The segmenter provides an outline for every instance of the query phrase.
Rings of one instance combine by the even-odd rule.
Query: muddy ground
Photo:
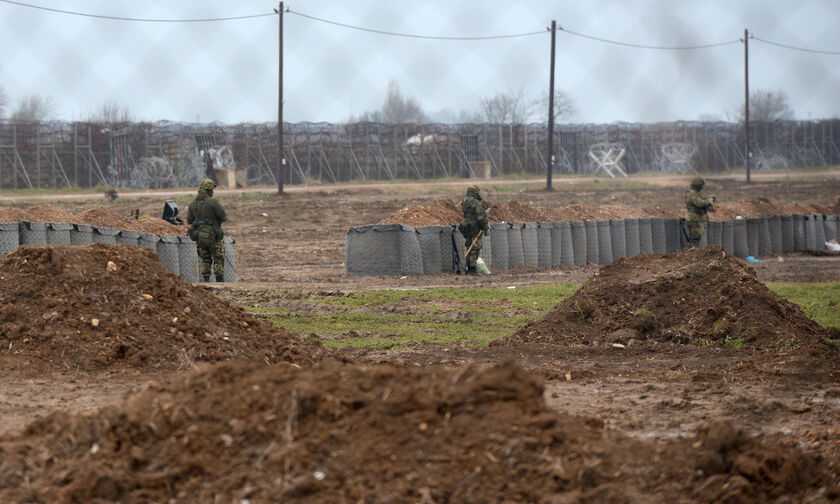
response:
[[[840,463],[840,370],[819,365],[811,373],[802,371],[815,355],[790,353],[774,359],[755,361],[749,351],[663,343],[656,347],[562,347],[539,345],[471,349],[454,345],[423,345],[401,350],[355,350],[346,356],[363,361],[427,364],[492,363],[509,356],[548,380],[545,395],[549,405],[562,413],[598,417],[606,426],[639,438],[664,439],[691,435],[697,427],[711,420],[726,419],[753,434],[780,434],[808,451]],[[440,198],[460,199],[466,184],[308,187],[279,196],[273,192],[219,192],[230,219],[225,232],[236,239],[239,284],[205,287],[240,304],[281,303],[277,290],[320,291],[396,288],[503,286],[542,283],[583,283],[597,271],[595,266],[538,271],[525,269],[482,277],[443,275],[416,277],[354,277],[344,273],[344,238],[348,227],[376,222],[410,204],[428,204]],[[7,432],[55,409],[83,411],[109,404],[128,392],[165,376],[166,372],[129,369],[92,372],[66,369],[36,376],[0,369],[0,423]],[[555,181],[556,191],[546,193],[532,183],[493,181],[481,185],[487,198],[544,206],[585,205],[679,206],[688,178],[658,177],[624,184],[606,180],[565,183]],[[718,201],[733,201],[749,196],[796,203],[832,204],[840,195],[838,173],[830,172],[763,181],[759,175],[751,185],[734,178],[707,179],[707,192],[716,194]],[[840,282],[840,257],[797,255],[752,264],[760,281]],[[54,201],[0,201],[5,206],[55,205],[77,213],[101,204],[127,215],[133,208],[157,217],[169,196],[132,198],[128,193],[113,202],[88,196],[76,201],[64,194]],[[192,197],[175,194],[179,206],[184,210]]]

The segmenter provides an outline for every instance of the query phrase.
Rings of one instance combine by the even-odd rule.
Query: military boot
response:
[[[468,266],[467,270],[467,274],[470,275],[477,275],[479,274],[477,270],[476,266]]]
[[[216,276],[215,274],[216,282],[224,282],[224,278],[223,274],[217,274]]]
[[[203,275],[202,279],[203,279],[204,282],[209,282],[210,280],[210,279],[209,275]]]

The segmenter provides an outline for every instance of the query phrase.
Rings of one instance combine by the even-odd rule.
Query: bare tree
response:
[[[778,90],[775,91],[762,89],[756,89],[750,93],[749,109],[750,111],[750,120],[758,122],[766,122],[778,120],[790,120],[794,118],[793,110],[790,105],[788,97],[784,91]],[[743,104],[730,112],[726,112],[726,116],[731,120],[735,122],[744,122],[744,113]]]
[[[569,94],[562,90],[555,90],[554,105],[554,120],[558,121],[572,118],[577,112],[577,108],[573,100]],[[536,110],[541,122],[548,123],[549,92],[545,91],[539,99],[534,101],[532,105]]]
[[[8,104],[9,99],[7,94],[2,86],[0,86],[0,119],[2,119],[5,115],[6,108]]]
[[[498,93],[490,98],[486,97],[481,99],[480,104],[481,109],[487,122],[494,124],[522,124],[528,120],[531,114],[529,109],[529,105],[524,94],[524,90],[521,88],[517,90],[511,89],[504,93]]]
[[[89,121],[97,123],[107,123],[111,124],[118,123],[127,123],[133,121],[133,116],[126,105],[122,105],[116,102],[110,102],[104,104],[96,111],[89,116]]]
[[[757,89],[750,93],[750,120],[761,121],[790,120],[794,118],[793,110],[790,106],[788,96],[783,91],[779,90],[773,91],[769,90]]]
[[[10,120],[18,122],[38,122],[53,119],[57,107],[51,98],[47,97],[46,98],[36,94],[31,96],[27,99],[22,100],[15,111],[11,115]]]
[[[425,122],[427,118],[418,102],[413,97],[404,97],[401,92],[398,83],[393,79],[389,82],[387,95],[382,108],[382,118],[383,122],[396,124],[412,122],[419,123]]]

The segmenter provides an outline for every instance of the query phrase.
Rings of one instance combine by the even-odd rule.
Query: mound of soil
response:
[[[109,208],[100,206],[85,211],[75,216],[74,223],[84,224],[101,227],[108,227],[162,235],[185,235],[188,227],[185,225],[177,226],[161,219],[145,216],[135,219],[121,214]]]
[[[561,207],[546,207],[526,205],[515,201],[504,203],[495,203],[486,201],[484,205],[493,207],[488,214],[488,219],[493,222],[539,222],[597,220],[660,217],[666,218],[685,217],[686,213],[685,208],[665,206],[655,206],[639,208],[625,205],[617,205],[591,206],[576,204]],[[744,198],[735,202],[716,204],[716,211],[709,214],[710,220],[731,220],[737,216],[746,217],[759,217],[765,215],[781,215],[818,213],[829,214],[840,214],[840,204],[822,205],[787,204],[768,200],[764,198]],[[418,227],[434,225],[456,225],[463,217],[459,206],[449,200],[439,199],[429,206],[413,205],[406,207],[384,219],[380,223],[396,223]]]
[[[108,227],[169,236],[186,235],[188,226],[184,225],[178,226],[157,218],[146,216],[142,216],[137,219],[123,215],[110,208],[100,206],[89,209],[76,215],[66,210],[49,206],[34,206],[27,209],[8,208],[0,208],[0,222],[17,222],[21,221],[34,222],[55,222],[79,224],[83,224],[101,227]]]
[[[437,200],[430,205],[410,205],[398,211],[378,223],[383,224],[400,224],[418,227],[437,225],[451,225],[459,223],[463,216],[460,207],[450,200],[442,198]]]
[[[188,368],[193,361],[216,361],[234,358],[263,362],[287,361],[304,364],[318,360],[325,353],[321,345],[303,340],[281,329],[255,319],[242,310],[183,280],[162,267],[152,250],[125,245],[94,244],[89,246],[69,245],[25,246],[0,258],[0,360],[6,369],[17,366],[20,370],[47,369],[92,369],[128,367]]]
[[[836,329],[826,329],[806,316],[798,306],[777,296],[758,280],[753,269],[724,252],[720,247],[713,246],[702,249],[689,249],[666,255],[644,255],[622,259],[603,267],[573,295],[561,302],[542,319],[526,324],[510,337],[493,343],[499,345],[537,342],[579,345],[621,343],[649,339],[699,345],[725,345],[760,350],[776,351],[780,349],[805,347],[825,349],[826,337],[836,338]]]
[[[87,416],[57,412],[1,439],[0,500],[7,502],[182,502],[532,502],[555,503],[622,502],[767,502],[783,495],[800,502],[813,495],[820,503],[838,497],[836,475],[825,464],[782,441],[781,446],[752,439],[727,424],[710,424],[693,439],[654,444],[605,431],[601,420],[557,414],[545,406],[542,383],[511,361],[483,369],[467,366],[459,369],[344,365],[329,361],[305,369],[283,364],[256,369],[240,363],[224,363],[137,393],[121,404]]]

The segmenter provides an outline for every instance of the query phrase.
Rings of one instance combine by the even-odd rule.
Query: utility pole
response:
[[[744,30],[745,80],[745,114],[744,118],[745,138],[746,179],[746,183],[750,183],[750,166],[751,162],[750,139],[749,105],[749,87],[748,54],[748,29]]]
[[[547,181],[546,190],[552,190],[552,180],[553,158],[554,157],[553,148],[554,114],[554,84],[555,62],[556,21],[552,19],[551,26],[551,39],[550,62],[550,76],[549,93],[548,116],[548,151],[546,173]]]
[[[279,34],[278,73],[278,135],[278,160],[277,175],[278,193],[282,194],[284,190],[285,165],[286,161],[283,148],[283,57],[283,20],[284,2],[280,0],[278,13],[279,27]]]

